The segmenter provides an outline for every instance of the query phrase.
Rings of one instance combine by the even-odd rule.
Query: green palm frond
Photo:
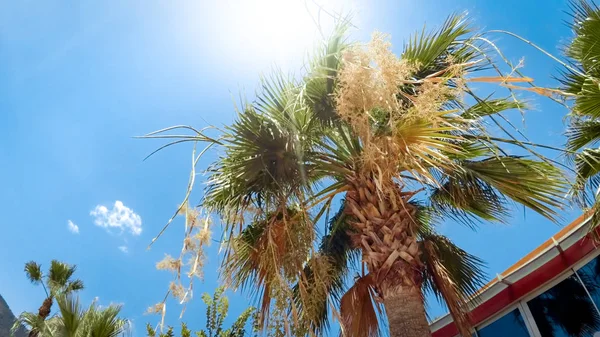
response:
[[[583,85],[584,87],[587,78],[581,69],[579,72],[567,69],[561,71],[558,80],[561,84],[562,90],[567,93],[573,95],[578,95],[582,93]]]
[[[587,77],[584,81],[580,91],[577,96],[574,104],[572,113],[578,116],[588,116],[594,118],[600,118],[600,95],[599,80],[596,78]]]
[[[77,332],[81,329],[84,323],[84,312],[80,304],[78,296],[76,297],[65,295],[59,295],[56,299],[60,313],[60,319],[56,321],[59,323],[61,333],[65,336],[77,336]]]
[[[462,115],[463,118],[472,119],[497,114],[504,111],[514,109],[527,109],[527,105],[525,103],[517,101],[511,98],[499,98],[497,99],[489,99],[481,100],[467,108]]]
[[[600,185],[600,159],[600,149],[586,149],[581,152],[576,154],[574,158],[575,166],[577,173],[574,186],[573,193],[583,204],[585,206],[595,203],[597,198],[596,194]]]
[[[11,328],[11,336],[24,327],[25,327],[30,331],[38,334],[43,337],[50,337],[54,336],[53,330],[48,326],[47,322],[36,313],[28,312],[22,312],[13,324]]]
[[[464,15],[451,15],[442,26],[441,28],[431,33],[426,33],[425,29],[420,33],[413,36],[406,45],[401,57],[402,59],[418,65],[417,78],[423,78],[431,74],[444,70],[449,66],[451,57],[453,62],[460,64],[472,61],[478,54],[476,50],[462,43],[461,39],[468,39],[467,35],[473,31]]]
[[[465,161],[460,164],[465,173],[489,185],[500,193],[516,202],[525,206],[549,219],[557,221],[557,210],[564,205],[564,198],[569,185],[559,169],[546,162],[535,161],[521,157],[511,156],[499,157],[497,156],[478,161]]]
[[[581,66],[585,73],[594,76],[600,75],[600,69],[597,61],[600,56],[600,46],[597,41],[600,41],[600,8],[592,2],[583,0],[571,1],[571,10],[573,18],[573,22],[571,26],[575,33],[575,37],[568,47],[566,52],[567,56],[575,60]]]
[[[306,99],[316,118],[326,125],[330,125],[339,118],[335,111],[335,104],[334,99],[336,75],[341,63],[342,53],[350,46],[345,40],[350,21],[346,19],[338,21],[330,37],[326,40],[324,44],[317,52],[311,63],[308,74],[305,78],[303,91]]]
[[[485,284],[486,275],[482,269],[485,265],[481,259],[469,254],[454,244],[446,237],[433,233],[429,233],[421,236],[420,242],[422,254],[422,260],[426,266],[423,276],[423,287],[425,291],[433,293],[441,303],[445,303],[449,309],[462,335],[466,336],[470,335],[470,324],[468,316],[469,311],[467,304],[471,296]]]
[[[579,119],[577,120],[573,120],[566,133],[568,139],[567,144],[567,150],[572,151],[577,151],[587,146],[595,146],[600,140],[600,120],[591,119],[583,120]]]
[[[244,113],[239,115],[239,118],[230,129],[230,142],[226,149],[226,155],[220,160],[212,171],[204,203],[207,207],[213,207],[217,210],[222,211],[233,205],[252,204],[260,205],[262,201],[268,201],[275,196],[284,193],[289,193],[290,188],[302,181],[302,176],[307,176],[306,167],[299,165],[300,161],[297,154],[302,150],[295,148],[295,142],[270,118],[260,115],[254,109],[250,108]]]
[[[600,118],[600,90],[598,87],[600,76],[600,67],[597,62],[600,58],[600,46],[597,41],[600,41],[600,9],[592,2],[584,0],[575,0],[571,2],[571,12],[573,19],[571,26],[575,34],[575,36],[567,48],[565,54],[569,57],[573,67],[564,71],[560,79],[564,91],[575,96],[575,100],[572,113],[577,116],[585,116],[595,118]]]
[[[48,274],[48,284],[50,289],[53,294],[64,289],[68,284],[71,278],[76,270],[76,266],[67,264],[56,260],[52,260],[51,263]]]
[[[210,170],[211,174],[203,204],[222,212],[227,209],[235,209],[252,204],[258,205],[285,196],[300,194],[314,182],[313,169],[309,159],[310,151],[319,137],[318,133],[320,129],[299,99],[298,88],[279,73],[263,80],[263,89],[254,105],[248,105],[231,126],[227,128],[227,133],[223,140],[225,153]]]
[[[89,335],[95,337],[116,337],[128,330],[128,321],[119,317],[118,316],[122,307],[115,305],[111,305],[107,307],[99,308],[93,305],[85,314],[85,326],[87,331],[89,331]]]
[[[25,268],[24,269],[27,277],[32,283],[37,284],[41,283],[43,280],[43,275],[41,269],[41,265],[34,261],[30,261],[25,264]]]
[[[457,172],[451,176],[447,177],[446,181],[439,187],[433,190],[430,199],[433,211],[443,217],[449,218],[465,224],[470,227],[474,227],[480,220],[502,222],[509,216],[509,209],[506,204],[507,200],[491,185],[469,172]]]
[[[75,280],[71,281],[70,280],[67,284],[65,288],[65,292],[67,293],[74,292],[84,289],[84,285],[82,280],[78,279]]]

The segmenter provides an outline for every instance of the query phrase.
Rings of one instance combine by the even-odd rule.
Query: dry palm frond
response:
[[[381,335],[378,317],[382,312],[380,303],[376,301],[375,284],[374,278],[368,274],[355,280],[354,284],[342,297],[340,303],[340,309],[342,336],[363,337],[376,337]]]
[[[232,288],[245,287],[251,287],[255,295],[260,297],[260,302],[259,308],[262,328],[269,324],[271,304],[283,301],[289,305],[289,300],[292,295],[292,285],[298,281],[299,273],[308,259],[314,237],[314,230],[301,208],[286,208],[264,215],[246,227],[240,234],[232,239],[229,245],[232,253],[224,263],[223,272],[225,277]]]
[[[443,261],[438,254],[433,242],[424,242],[424,255],[427,259],[424,264],[428,267],[428,272],[437,290],[443,299],[451,314],[457,328],[462,336],[470,336],[472,327],[469,315],[468,298],[454,282],[445,266]]]

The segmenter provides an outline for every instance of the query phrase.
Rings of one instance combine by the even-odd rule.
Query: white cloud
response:
[[[128,230],[133,235],[140,235],[142,231],[142,218],[132,210],[124,205],[121,201],[117,200],[111,210],[103,205],[98,205],[89,214],[94,217],[94,224],[105,229],[110,232],[113,230],[117,230],[121,233]]]
[[[73,221],[69,220],[68,221],[67,223],[69,231],[75,234],[79,234],[79,229],[78,225],[76,225]]]
[[[128,253],[128,247],[126,246],[119,246],[118,249],[124,253]]]

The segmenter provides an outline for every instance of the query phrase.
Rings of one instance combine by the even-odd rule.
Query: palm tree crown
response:
[[[211,139],[199,130],[192,136],[173,136],[177,141],[204,141],[223,146],[224,152],[209,169],[208,183],[201,206],[221,216],[228,241],[223,272],[233,287],[245,287],[259,296],[261,317],[265,323],[279,312],[292,318],[285,326],[286,334],[321,334],[328,325],[330,314],[339,319],[347,336],[372,336],[380,333],[378,322],[385,311],[392,336],[425,336],[429,334],[422,294],[430,291],[446,303],[463,335],[470,334],[466,302],[483,282],[482,262],[436,232],[436,224],[449,218],[473,227],[481,221],[506,221],[512,200],[554,220],[567,186],[560,171],[542,157],[509,155],[506,144],[512,144],[534,153],[505,130],[507,137],[488,131],[487,122],[497,123],[503,111],[525,107],[519,100],[477,95],[469,86],[474,82],[496,83],[527,82],[532,79],[506,76],[474,76],[493,65],[484,44],[462,16],[451,16],[438,31],[417,34],[407,42],[400,57],[392,54],[388,37],[377,33],[368,45],[352,44],[345,39],[347,23],[342,22],[314,56],[305,74],[300,79],[277,72],[263,79],[255,101],[244,103],[236,119],[219,139]],[[147,138],[160,137],[156,132]]]
[[[128,325],[127,321],[118,317],[120,311],[120,307],[115,305],[111,305],[107,307],[99,307],[93,302],[88,309],[82,308],[77,297],[61,293],[56,298],[59,309],[59,314],[54,316],[47,320],[40,319],[39,315],[33,313],[27,312],[22,313],[13,327],[13,329],[17,328],[22,325],[27,326],[32,331],[37,331],[39,337],[116,337],[126,332]]]
[[[78,291],[84,288],[83,282],[78,279],[72,280],[72,277],[76,270],[76,266],[67,264],[53,259],[47,274],[43,274],[40,264],[34,261],[27,262],[24,269],[26,276],[33,284],[41,284],[47,296],[38,310],[37,320],[42,323],[49,317],[53,303],[55,297]],[[30,330],[29,337],[36,337],[40,332],[34,328],[38,325],[32,325],[32,329]]]

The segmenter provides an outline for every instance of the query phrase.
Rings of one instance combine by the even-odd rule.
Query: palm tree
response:
[[[571,2],[571,14],[573,18],[571,25],[575,35],[565,50],[565,55],[570,61],[570,65],[565,65],[565,69],[560,79],[564,96],[572,101],[572,108],[569,117],[570,124],[567,133],[568,139],[566,149],[572,153],[571,157],[574,161],[577,174],[575,182],[574,194],[584,207],[593,207],[598,211],[598,190],[600,186],[600,151],[597,147],[600,136],[600,89],[598,85],[600,81],[600,67],[597,62],[600,56],[600,10],[592,1],[579,0]],[[592,229],[596,228],[600,222],[600,212],[595,212],[594,221],[592,221]]]
[[[27,277],[35,286],[39,284],[43,287],[46,297],[38,311],[38,321],[45,321],[50,314],[54,298],[60,294],[66,294],[80,290],[84,288],[83,282],[78,279],[72,280],[72,277],[76,270],[76,266],[67,264],[53,259],[47,274],[42,273],[41,265],[34,261],[27,262],[24,269]],[[35,329],[31,329],[28,337],[35,337],[39,334]]]
[[[217,138],[186,125],[150,133],[146,138],[173,138],[172,144],[190,141],[222,146],[223,153],[209,169],[208,183],[201,206],[219,215],[224,223],[227,249],[224,259],[224,275],[233,287],[243,287],[258,295],[260,315],[264,325],[279,314],[291,317],[283,326],[288,335],[321,334],[327,327],[331,314],[341,321],[345,336],[373,336],[381,332],[380,320],[386,315],[391,336],[430,336],[423,295],[429,291],[445,301],[462,335],[470,335],[467,301],[483,282],[482,261],[464,251],[436,231],[436,224],[451,218],[472,227],[483,221],[506,221],[512,200],[554,221],[567,186],[559,170],[543,157],[510,155],[509,149],[520,148],[535,154],[532,149],[516,139],[500,121],[505,110],[525,107],[511,98],[483,97],[470,88],[470,82],[527,82],[532,79],[505,76],[475,77],[478,72],[495,66],[477,35],[462,16],[450,16],[439,30],[414,35],[406,44],[400,57],[393,55],[387,39],[378,34],[366,47],[345,40],[347,24],[340,24],[316,54],[301,80],[278,72],[263,79],[255,102],[244,102],[236,120]],[[174,129],[193,130],[193,136],[160,134]],[[489,131],[487,122],[506,132],[507,136]],[[342,202],[339,211],[328,219],[336,202]],[[194,166],[200,157],[193,157]]]
[[[122,334],[127,331],[128,324],[127,320],[118,317],[120,310],[120,306],[112,305],[105,307],[98,307],[94,302],[85,311],[81,306],[78,298],[64,293],[61,293],[55,297],[59,308],[59,315],[52,316],[50,319],[44,320],[34,313],[24,312],[19,317],[13,328],[24,325],[37,332],[40,337],[115,337]]]

